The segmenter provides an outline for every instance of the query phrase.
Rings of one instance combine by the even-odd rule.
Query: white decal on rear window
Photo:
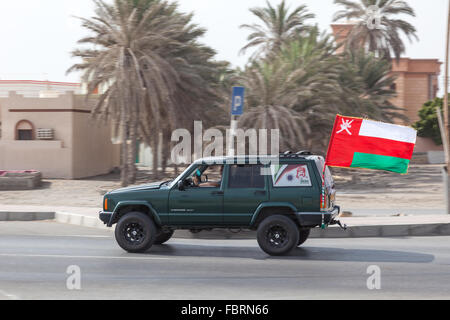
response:
[[[312,185],[307,165],[273,165],[271,167],[273,182],[273,187],[308,187],[312,186]]]

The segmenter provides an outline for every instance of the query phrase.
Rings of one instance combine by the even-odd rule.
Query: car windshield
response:
[[[170,188],[171,188],[177,184],[180,179],[184,176],[186,172],[190,171],[191,169],[194,165],[195,164],[191,164],[188,168],[181,173],[177,178],[170,182],[171,183],[167,186]]]

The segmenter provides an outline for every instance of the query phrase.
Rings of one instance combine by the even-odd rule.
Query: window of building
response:
[[[24,140],[22,141],[29,140],[34,140],[34,128],[33,124],[29,121],[25,120],[21,120],[23,121],[18,122],[16,126],[16,130],[15,137],[16,135],[16,140]]]
[[[396,83],[392,83],[394,84],[391,84],[390,89],[394,91],[397,91],[397,87]]]
[[[242,189],[246,188],[265,189],[265,177],[261,173],[262,165],[230,165],[229,182],[229,188]]]
[[[33,134],[32,130],[18,130],[18,140],[33,140],[32,138],[32,134]]]

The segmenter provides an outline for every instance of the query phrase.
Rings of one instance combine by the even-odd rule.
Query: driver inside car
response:
[[[202,173],[200,169],[197,169],[192,179],[192,181],[193,187],[208,188],[219,188],[221,184],[223,171],[224,166],[220,166],[220,181],[216,182],[210,181],[202,182]],[[203,173],[210,169],[208,166],[203,172]]]

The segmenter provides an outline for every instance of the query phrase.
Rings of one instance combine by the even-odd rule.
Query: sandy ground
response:
[[[408,175],[401,175],[375,171],[335,169],[333,171],[338,192],[338,202],[345,211],[350,211],[357,215],[366,214],[374,215],[415,214],[431,214],[442,213],[445,208],[441,166],[412,166]],[[105,192],[120,187],[119,177],[118,173],[81,180],[44,180],[43,185],[40,189],[29,191],[0,191],[0,205],[62,206],[73,207],[101,207],[102,197]],[[138,184],[152,182],[150,170],[142,169],[139,173],[139,179]],[[165,177],[169,179],[174,176],[173,171]]]
[[[424,209],[428,211],[439,210],[445,210],[445,200],[443,186],[442,166],[424,165],[419,166],[412,166],[409,171],[408,175],[401,175],[392,173],[364,170],[357,170],[334,169],[334,175],[336,182],[338,193],[338,201],[344,208],[344,210],[365,209],[388,209],[396,211],[401,214],[404,209],[417,210]]]

